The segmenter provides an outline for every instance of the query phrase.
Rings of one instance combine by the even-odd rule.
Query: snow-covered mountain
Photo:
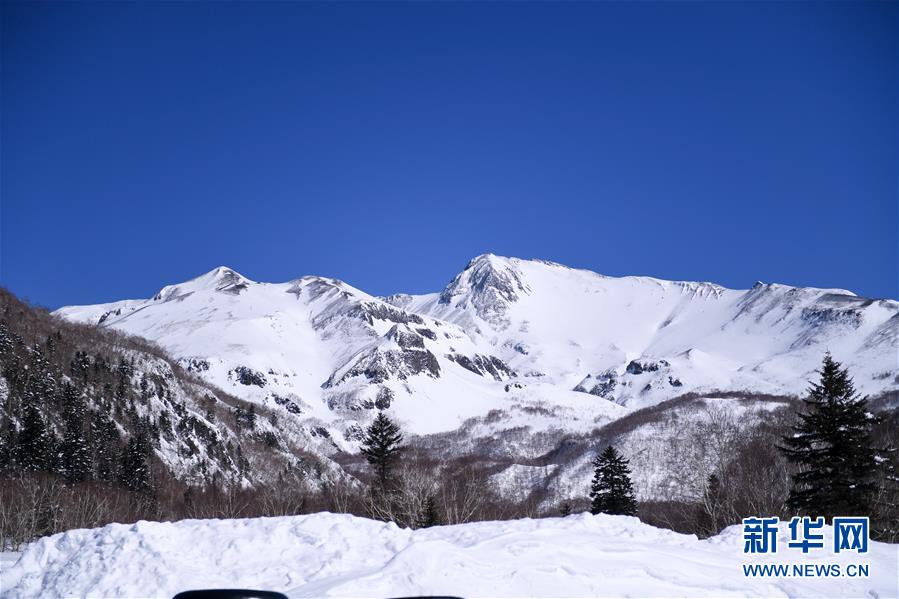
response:
[[[412,433],[423,435],[453,430],[466,421],[502,411],[504,425],[583,432],[628,413],[691,392],[740,391],[778,395],[802,394],[826,350],[849,367],[861,392],[874,395],[899,389],[899,301],[865,298],[841,289],[818,289],[759,283],[747,290],[732,290],[710,283],[674,282],[645,277],[610,277],[549,262],[487,255],[476,257],[437,294],[374,297],[339,280],[309,276],[282,283],[258,283],[222,266],[190,281],[165,287],[151,299],[62,308],[56,312],[68,319],[110,327],[156,341],[198,375],[237,396],[283,410],[309,435],[326,439],[336,449],[353,450],[365,424],[377,409],[388,409]]]

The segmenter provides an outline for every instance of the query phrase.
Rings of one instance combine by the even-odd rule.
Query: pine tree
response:
[[[386,486],[390,479],[392,469],[400,451],[403,437],[398,426],[386,416],[382,411],[366,431],[366,435],[362,443],[361,452],[375,472],[377,485],[382,487]]]
[[[593,464],[595,468],[590,494],[592,499],[591,514],[605,513],[619,515],[637,515],[637,506],[629,469],[628,462],[611,445],[593,460]]]
[[[122,453],[120,483],[130,491],[138,493],[149,493],[152,489],[149,459],[150,449],[148,440],[141,434],[135,434],[129,440]]]
[[[90,359],[86,353],[78,349],[75,353],[70,365],[70,369],[73,375],[77,376],[82,380],[80,381],[87,383],[90,369]]]
[[[77,482],[89,479],[93,469],[91,453],[88,447],[84,432],[86,409],[84,399],[70,383],[64,383],[62,390],[63,414],[65,427],[62,443],[60,447],[60,470],[68,482]]]
[[[121,440],[115,424],[111,418],[108,411],[100,411],[93,414],[90,425],[91,447],[93,453],[92,460],[96,476],[100,480],[110,482],[116,480]]]
[[[50,471],[53,465],[52,454],[55,443],[52,433],[49,432],[42,416],[34,404],[29,402],[25,409],[21,430],[18,435],[15,455],[18,468],[26,472]]]
[[[0,414],[0,476],[2,476],[11,470],[14,464],[14,449],[16,445],[15,438],[15,429],[12,425],[9,419]]]
[[[434,495],[429,495],[426,500],[421,513],[418,518],[416,524],[416,528],[426,528],[439,524],[439,516],[436,501]]]
[[[873,482],[876,470],[875,451],[872,445],[871,430],[876,418],[868,412],[867,400],[857,394],[847,369],[843,369],[828,353],[824,358],[818,383],[811,383],[807,398],[803,400],[806,409],[798,414],[798,424],[793,427],[793,435],[784,438],[781,449],[789,460],[800,468],[793,476],[793,486],[787,501],[787,507],[814,516],[823,515],[829,519],[836,515],[868,515],[875,486]]]

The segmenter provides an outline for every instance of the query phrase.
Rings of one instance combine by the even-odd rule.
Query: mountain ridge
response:
[[[331,432],[336,448],[353,451],[360,431],[375,410],[389,409],[415,434],[452,430],[468,419],[508,405],[553,406],[566,415],[551,425],[581,429],[688,392],[735,391],[789,395],[799,395],[827,350],[852,367],[863,391],[871,394],[899,389],[899,371],[895,359],[899,327],[899,301],[859,297],[850,291],[759,283],[741,291],[706,282],[670,281],[648,277],[612,277],[551,262],[484,254],[474,257],[440,292],[373,296],[338,279],[308,275],[280,283],[256,282],[223,265],[186,282],[163,287],[152,299],[60,308],[55,313],[68,319],[111,327],[154,340],[182,361],[208,364],[200,375],[241,398],[267,405],[289,405]]]
[[[607,275],[586,268],[569,266],[555,261],[539,258],[525,258],[487,253],[476,255],[470,260],[460,274],[482,259],[497,259],[515,262],[539,263],[568,270],[586,272],[601,278],[616,279],[633,279],[686,285],[697,285],[734,291],[748,291],[756,287],[763,286],[806,289],[864,298],[876,301],[881,300],[899,302],[899,298],[875,297],[861,296],[851,290],[839,288],[794,285],[787,283],[757,280],[750,287],[742,288],[728,287],[712,281],[667,279],[650,275]],[[207,278],[217,273],[230,272],[246,282],[256,284],[276,285],[308,279],[319,279],[350,287],[361,292],[361,288],[352,285],[344,280],[322,275],[306,274],[282,281],[257,281],[242,274],[238,270],[222,264],[186,281],[165,285],[153,297],[162,296],[163,291],[171,287],[180,287],[192,282]],[[442,293],[453,281],[455,276],[440,291],[414,294],[401,291],[385,295],[367,295],[383,300],[395,297],[429,295],[433,293]],[[75,306],[97,306],[144,300],[139,297],[92,304],[65,305],[50,311],[57,312]]]

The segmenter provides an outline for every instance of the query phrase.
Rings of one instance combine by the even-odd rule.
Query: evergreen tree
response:
[[[421,513],[418,518],[416,524],[416,528],[426,528],[439,524],[439,516],[436,501],[434,495],[429,495],[426,500]]]
[[[868,515],[871,504],[876,470],[875,451],[872,445],[871,430],[876,418],[868,412],[867,400],[857,394],[847,369],[843,369],[828,353],[824,358],[819,383],[812,383],[804,400],[805,411],[798,413],[798,424],[793,427],[793,434],[783,438],[782,450],[790,461],[798,466],[799,470],[793,477],[793,486],[787,501],[787,507],[814,516],[823,515],[829,519],[836,515]]]
[[[78,350],[75,353],[70,365],[70,369],[73,375],[78,376],[82,382],[87,382],[90,369],[90,359],[85,352]]]
[[[0,476],[12,469],[14,462],[14,449],[16,445],[15,438],[15,430],[8,418],[0,414]]]
[[[147,440],[140,434],[135,434],[129,440],[122,453],[120,483],[130,491],[138,493],[149,493],[152,489],[149,459],[150,448]]]
[[[591,509],[592,514],[604,513],[619,515],[637,515],[637,506],[629,469],[628,462],[611,445],[592,461],[595,469],[591,487],[590,496],[592,500]]]
[[[70,383],[64,383],[62,390],[63,414],[65,427],[62,443],[60,447],[60,471],[69,482],[77,482],[86,480],[91,477],[93,467],[91,454],[84,433],[86,408],[83,396]]]
[[[29,402],[25,408],[21,430],[18,435],[15,457],[18,468],[26,472],[51,471],[53,464],[52,453],[55,443],[52,433],[48,430],[43,418],[33,402]]]
[[[398,426],[386,416],[383,412],[379,412],[378,416],[368,428],[362,443],[361,452],[373,469],[379,486],[384,487],[390,479],[391,472],[400,451],[403,437]]]
[[[90,425],[91,447],[93,454],[93,465],[96,477],[100,480],[110,482],[116,480],[121,441],[118,429],[107,411],[93,413]]]

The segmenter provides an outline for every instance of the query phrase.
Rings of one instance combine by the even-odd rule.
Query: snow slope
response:
[[[851,367],[861,390],[870,394],[896,388],[899,371],[899,301],[863,299],[846,290],[801,288],[759,283],[749,290],[730,290],[711,283],[665,281],[647,277],[609,277],[548,262],[485,255],[475,259],[438,295],[402,296],[393,301],[411,311],[440,318],[472,331],[495,347],[495,353],[519,372],[541,373],[563,388],[577,388],[632,407],[647,407],[686,391],[745,390],[776,394],[801,394],[827,350]]]
[[[306,516],[238,520],[185,521],[170,523],[113,524],[94,530],[75,530],[42,539],[29,546],[16,564],[1,573],[0,595],[5,599],[36,597],[168,597],[189,588],[259,588],[282,591],[291,597],[388,597],[443,594],[471,597],[575,596],[630,597],[897,597],[897,546],[873,542],[867,556],[814,552],[803,558],[801,551],[784,549],[789,535],[785,524],[780,531],[778,556],[744,556],[741,527],[729,527],[719,536],[706,540],[648,526],[631,517],[581,514],[564,518],[475,523],[415,530],[351,516],[322,513]],[[741,563],[868,563],[870,578],[745,578],[741,567]]]

